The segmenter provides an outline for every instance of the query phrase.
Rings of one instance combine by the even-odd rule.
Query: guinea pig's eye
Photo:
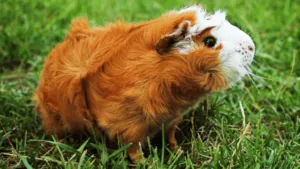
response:
[[[209,37],[204,38],[203,42],[205,43],[203,44],[209,48],[211,48],[215,46],[216,42],[216,38],[212,36],[207,36]]]

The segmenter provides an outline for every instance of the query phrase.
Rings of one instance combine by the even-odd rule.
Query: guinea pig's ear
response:
[[[168,34],[162,37],[157,44],[155,50],[161,55],[168,53],[174,46],[176,43],[184,39],[186,36],[188,32],[189,26],[190,28],[191,22],[186,20],[179,24],[178,28],[177,28],[170,34]]]
[[[72,111],[73,113],[82,114],[84,117],[85,118],[90,120],[92,116],[90,112],[89,112],[87,99],[86,97],[87,95],[85,85],[85,77],[83,77],[77,76],[79,77],[74,77],[70,82],[68,86],[67,93],[66,92],[67,100],[68,102],[64,105],[68,111]]]

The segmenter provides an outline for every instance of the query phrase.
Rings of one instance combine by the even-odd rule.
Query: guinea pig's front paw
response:
[[[177,147],[177,149],[175,153],[177,155],[178,155],[184,152],[185,151],[181,148],[183,147]]]
[[[143,153],[137,152],[135,153],[129,153],[130,158],[132,162],[136,164],[137,163],[142,163],[146,162],[146,160],[143,155]]]
[[[139,144],[133,144],[128,150],[128,154],[130,158],[133,163],[142,163],[146,161],[143,155],[143,153],[140,148]]]

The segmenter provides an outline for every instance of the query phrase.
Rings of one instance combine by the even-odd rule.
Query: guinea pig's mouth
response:
[[[224,75],[224,77],[228,87],[232,87],[233,86],[238,82],[242,80],[245,76],[248,76],[253,75],[252,71],[250,67],[253,60],[253,56],[251,54],[251,57],[247,57],[247,59],[239,54],[235,53],[236,54],[229,55],[226,56],[221,59],[221,65]]]
[[[230,87],[234,86],[237,82],[241,81],[243,77],[253,75],[252,70],[251,72],[250,66],[253,61],[254,56],[255,52],[255,46],[250,37],[246,36],[248,40],[242,41],[240,41],[233,43],[229,41],[223,41],[222,43],[223,47],[220,52],[221,66],[223,70],[225,80],[228,86],[229,87]]]

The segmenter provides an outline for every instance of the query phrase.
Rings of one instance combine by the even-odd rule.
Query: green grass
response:
[[[211,12],[217,9],[225,9],[231,22],[236,24],[252,36],[257,46],[255,61],[252,67],[254,73],[263,78],[254,78],[255,85],[248,79],[231,89],[210,95],[210,108],[207,114],[200,105],[198,110],[186,116],[177,135],[184,152],[176,153],[167,150],[159,137],[146,144],[145,150],[147,163],[137,164],[136,168],[193,168],[300,168],[300,61],[299,57],[300,39],[300,3],[293,0],[280,1],[268,0],[249,1],[237,0],[204,0],[200,2]],[[104,137],[100,139],[91,138],[80,141],[70,138],[60,144],[55,138],[45,135],[39,116],[33,109],[34,105],[31,101],[32,94],[37,84],[44,58],[59,41],[63,40],[68,29],[72,18],[83,16],[88,17],[90,24],[94,26],[101,25],[121,19],[128,21],[137,22],[143,21],[157,17],[163,12],[174,8],[178,9],[189,4],[198,3],[194,1],[177,0],[156,2],[141,0],[118,1],[114,0],[95,0],[91,1],[81,0],[49,0],[45,1],[33,0],[1,0],[0,5],[0,168],[119,168],[128,168],[132,166],[129,161],[125,150],[129,145],[113,147]]]

